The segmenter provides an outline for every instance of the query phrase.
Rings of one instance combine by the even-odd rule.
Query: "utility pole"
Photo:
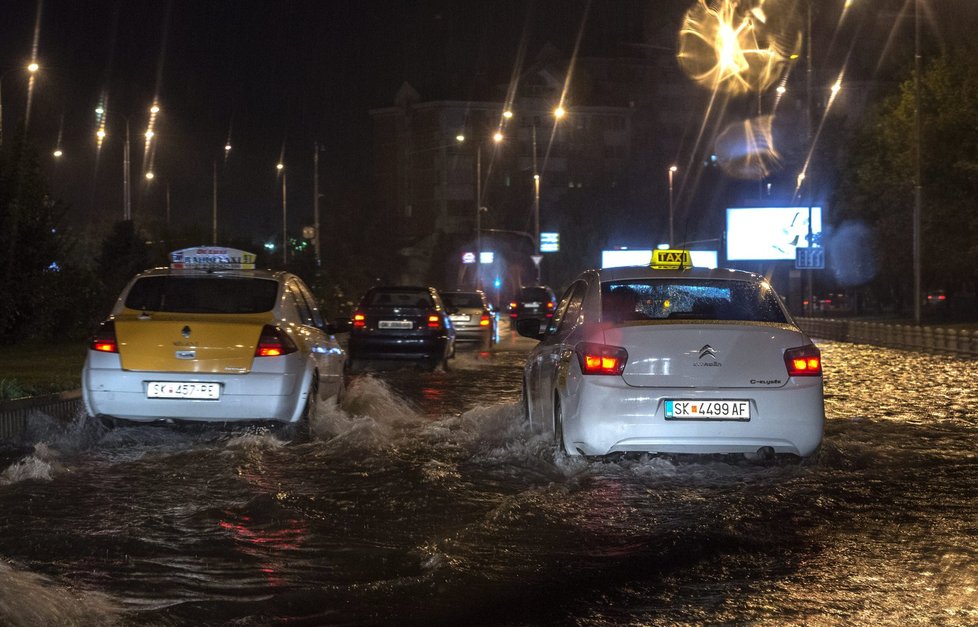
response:
[[[314,243],[315,259],[317,268],[321,268],[321,252],[320,221],[319,204],[320,200],[319,185],[319,158],[320,146],[318,142],[314,142],[314,147],[314,210],[314,226],[315,232]]]
[[[213,179],[212,208],[212,241],[213,245],[217,245],[218,242],[217,237],[217,229],[218,221],[217,212],[218,200],[217,175],[216,160],[212,161],[213,171]]]
[[[920,324],[922,315],[921,309],[922,293],[922,247],[921,232],[922,210],[921,125],[921,95],[920,91],[921,59],[920,2],[915,0],[914,7],[915,54],[914,59],[914,132],[915,136],[914,147],[915,184],[914,193],[913,224],[913,277],[914,281],[913,292],[914,305],[913,310],[915,324]]]
[[[123,171],[124,201],[124,220],[132,221],[131,202],[130,173],[130,127],[128,118],[126,118],[126,141],[124,147]]]
[[[482,191],[481,174],[482,170],[481,161],[482,148],[480,143],[477,147],[476,172],[476,241],[477,245],[476,262],[476,278],[475,285],[476,289],[481,289],[481,274],[482,252],[481,233]]]

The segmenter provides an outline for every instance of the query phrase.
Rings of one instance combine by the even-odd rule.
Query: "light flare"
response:
[[[742,3],[737,0],[722,0],[709,3],[705,0],[699,0],[687,13],[679,37],[679,64],[689,76],[705,87],[737,94],[762,91],[777,81],[782,76],[789,59],[796,58],[802,39],[792,0],[784,0],[779,3],[759,1]]]

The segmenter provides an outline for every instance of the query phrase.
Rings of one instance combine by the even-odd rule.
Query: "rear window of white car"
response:
[[[138,279],[126,296],[125,306],[130,309],[161,312],[188,313],[257,313],[270,311],[274,307],[279,285],[275,280],[241,277],[221,277],[217,276],[203,277],[154,276]]]
[[[718,320],[786,323],[786,318],[773,290],[760,282],[720,280],[637,279],[602,283],[602,320],[618,323],[639,320]]]

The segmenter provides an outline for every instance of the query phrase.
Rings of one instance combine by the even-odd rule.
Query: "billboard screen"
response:
[[[822,230],[821,207],[768,207],[764,208],[728,208],[726,229],[727,261],[795,260],[797,246],[806,247],[809,228],[809,210],[811,214],[811,230],[816,242]]]

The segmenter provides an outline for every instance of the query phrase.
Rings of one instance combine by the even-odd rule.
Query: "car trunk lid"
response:
[[[743,322],[729,323],[673,323],[664,321],[627,324],[604,329],[605,344],[624,347],[628,353],[628,360],[622,376],[628,385],[639,387],[692,387],[712,389],[735,388],[780,387],[787,383],[788,375],[784,360],[784,350],[810,342],[797,328],[785,324]]]
[[[265,324],[271,322],[268,314],[205,315],[154,313],[134,315],[123,315],[116,317],[115,324],[122,369],[133,371],[223,373],[245,373],[250,372],[258,340]]]

